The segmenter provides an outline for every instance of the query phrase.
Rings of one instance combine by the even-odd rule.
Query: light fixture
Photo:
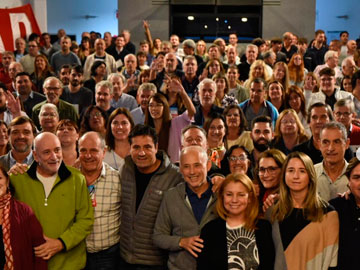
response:
[[[231,29],[231,26],[229,24],[228,29]]]
[[[247,22],[248,20],[248,18],[244,17],[242,18],[241,19],[242,22]]]
[[[193,21],[194,20],[194,16],[189,16],[187,18],[189,21]]]
[[[206,25],[204,25],[204,28],[207,29],[209,27]]]
[[[228,20],[224,20],[224,23],[227,24],[228,22]]]
[[[216,21],[219,21],[219,18],[217,16]]]

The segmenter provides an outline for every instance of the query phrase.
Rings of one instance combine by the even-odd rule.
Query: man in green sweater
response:
[[[15,198],[29,205],[33,210],[43,229],[46,242],[39,246],[34,248],[35,255],[49,261],[48,265],[49,269],[70,269],[75,270],[84,268],[86,259],[85,238],[91,232],[94,219],[93,214],[93,208],[90,201],[86,183],[84,176],[77,170],[71,167],[66,167],[62,160],[62,153],[60,141],[53,133],[45,132],[35,137],[33,154],[35,160],[26,173],[15,175],[10,175],[11,183],[15,190]]]

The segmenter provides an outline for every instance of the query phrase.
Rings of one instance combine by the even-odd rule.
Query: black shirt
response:
[[[323,157],[320,150],[316,149],[313,143],[313,138],[312,136],[309,140],[294,147],[291,152],[293,152],[297,151],[302,152],[308,155],[312,160],[314,165],[323,161]],[[354,155],[353,151],[349,148],[347,150],[346,148],[345,154],[344,156],[345,160],[349,162],[354,156]]]
[[[135,165],[135,171],[136,191],[136,211],[137,211],[140,204],[144,195],[148,185],[150,182],[152,177],[157,171],[161,166],[161,163],[158,168],[153,172],[149,174],[144,174],[139,171]]]
[[[344,198],[336,198],[330,201],[329,203],[334,206],[339,216],[339,240],[338,263],[338,269],[355,270],[359,269],[360,262],[360,258],[358,248],[360,241],[360,209],[357,205],[354,197],[351,193],[348,200]]]

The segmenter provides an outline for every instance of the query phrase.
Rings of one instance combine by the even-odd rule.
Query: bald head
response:
[[[197,145],[192,145],[183,148],[180,154],[180,165],[186,163],[187,158],[190,156],[196,156],[204,165],[208,161],[208,157],[207,153],[205,149]]]
[[[37,168],[37,172],[41,175],[45,177],[50,177],[56,174],[60,167],[62,160],[62,153],[61,144],[57,136],[52,133],[48,132],[43,132],[36,137],[34,141],[34,149],[33,153],[35,161],[38,163]]]
[[[104,140],[98,132],[92,131],[88,131],[90,132],[86,132],[79,140],[79,146],[85,141],[91,141],[96,142],[96,146],[97,146],[102,150],[106,149],[105,148],[105,142]]]

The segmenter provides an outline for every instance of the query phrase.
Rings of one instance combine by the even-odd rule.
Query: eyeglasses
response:
[[[259,175],[263,175],[267,172],[266,171],[270,174],[274,174],[277,169],[279,169],[279,167],[270,166],[266,168],[265,167],[261,167],[258,169],[258,173]]]
[[[349,112],[336,112],[335,115],[337,117],[342,117],[340,116],[348,117],[352,114]]]
[[[40,115],[43,117],[54,118],[58,115],[57,114],[53,113],[44,113]]]
[[[232,162],[241,161],[245,161],[247,160],[247,156],[246,155],[243,155],[239,156],[232,156],[228,157],[228,160]]]
[[[102,116],[101,112],[94,112],[96,113],[91,113],[90,116],[90,118],[101,117]]]

